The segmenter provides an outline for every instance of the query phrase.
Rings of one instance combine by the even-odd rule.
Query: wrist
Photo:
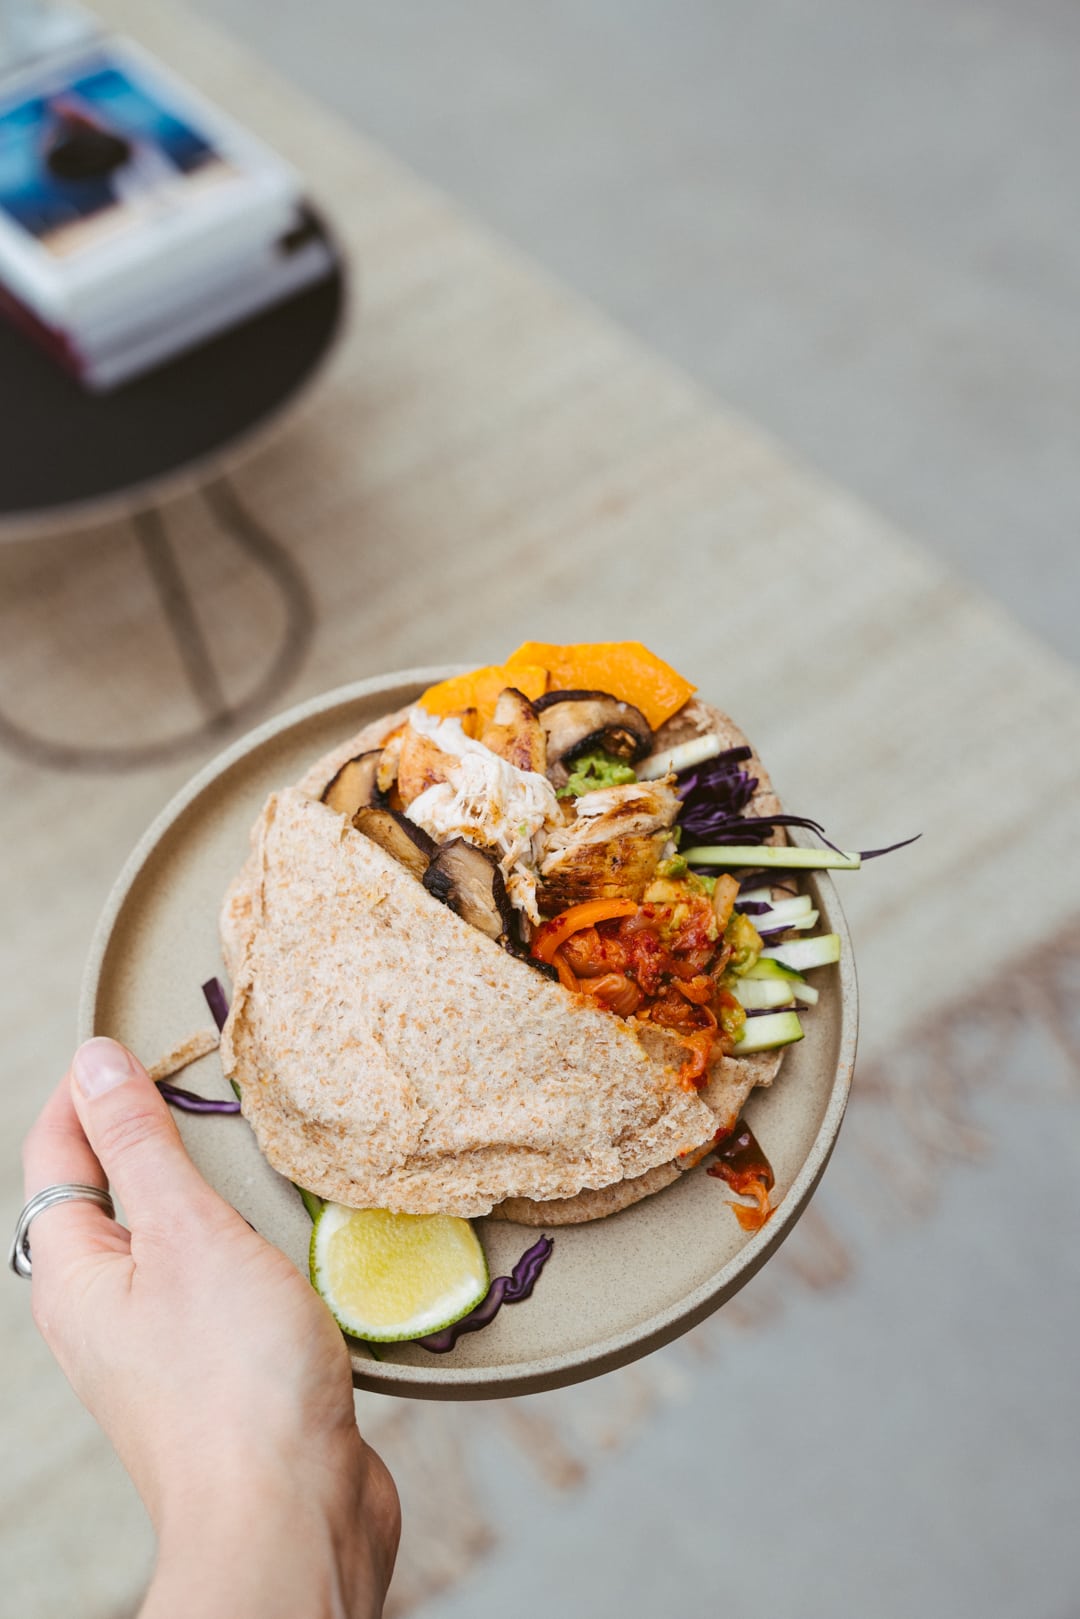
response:
[[[170,1619],[178,1612],[198,1613],[202,1619],[236,1619],[237,1614],[258,1613],[261,1619],[295,1619],[298,1612],[315,1619],[347,1619],[380,1611],[372,1602],[371,1551],[363,1510],[362,1468],[356,1456],[321,1458],[319,1469],[297,1471],[277,1458],[260,1466],[215,1467],[213,1477],[175,1490],[158,1513],[159,1556],[141,1619]]]

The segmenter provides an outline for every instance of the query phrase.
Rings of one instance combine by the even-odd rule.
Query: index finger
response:
[[[49,1186],[68,1183],[81,1183],[108,1189],[108,1180],[86,1137],[74,1107],[69,1076],[65,1075],[50,1097],[23,1144],[24,1186],[27,1199]],[[29,1236],[35,1280],[54,1274],[64,1265],[92,1253],[126,1251],[130,1243],[127,1231],[98,1205],[84,1199],[73,1199],[50,1207],[34,1218]]]

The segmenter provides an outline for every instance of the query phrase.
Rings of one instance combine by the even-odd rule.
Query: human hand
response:
[[[106,1432],[139,1490],[160,1539],[157,1571],[143,1613],[249,1614],[378,1615],[395,1558],[400,1519],[394,1482],[356,1428],[348,1353],[339,1330],[306,1279],[204,1182],[184,1148],[166,1104],[137,1060],[111,1039],[85,1043],[24,1143],[26,1197],[53,1183],[76,1182],[114,1187],[131,1231],[90,1202],[71,1200],[43,1211],[32,1225],[32,1307],[38,1327],[81,1400]]]

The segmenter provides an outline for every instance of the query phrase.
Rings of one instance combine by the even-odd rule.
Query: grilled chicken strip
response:
[[[550,915],[586,899],[616,897],[640,899],[661,858],[680,805],[670,778],[656,782],[631,783],[586,793],[575,801],[575,817],[565,829],[550,833],[540,868],[540,908]]]
[[[544,730],[531,702],[516,688],[508,687],[499,695],[491,724],[482,731],[480,739],[485,746],[521,770],[543,775],[546,769],[546,740]]]

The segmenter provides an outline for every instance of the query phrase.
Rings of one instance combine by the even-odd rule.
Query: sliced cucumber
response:
[[[818,989],[801,980],[792,985],[795,1001],[804,1006],[812,1006],[818,1003],[819,997]]]
[[[777,926],[792,925],[787,919],[811,914],[813,909],[812,901],[809,895],[799,895],[792,898],[776,901],[768,913],[763,913],[751,919],[760,932],[763,925]]]
[[[735,904],[737,909],[743,902],[773,904],[772,888],[766,886],[740,892]]]
[[[734,1048],[734,1055],[741,1055],[778,1048],[802,1039],[804,1034],[798,1015],[793,1011],[780,1011],[775,1013],[748,1020],[741,1036]]]
[[[756,929],[761,934],[786,929],[801,931],[814,927],[819,919],[819,912],[808,904],[806,908],[789,913],[785,902],[770,911],[751,918]]]
[[[792,869],[832,869],[855,870],[861,867],[861,856],[857,853],[841,853],[828,849],[815,849],[799,847],[762,845],[718,846],[698,846],[680,851],[691,865],[714,865],[722,868],[749,867]]]
[[[635,768],[638,779],[647,781],[662,778],[670,772],[680,772],[718,756],[724,749],[717,733],[710,733],[655,753],[642,760]]]
[[[767,947],[761,952],[762,959],[774,959],[782,965],[802,971],[838,962],[840,955],[840,937],[836,934],[824,934],[812,938],[790,941],[774,946]]]
[[[748,1010],[771,1009],[793,1005],[795,997],[793,981],[781,979],[760,979],[742,978],[736,984],[733,991],[742,1006]]]
[[[765,915],[753,919],[758,932],[762,935],[786,930],[805,931],[815,926],[819,919],[819,913],[815,909],[805,915],[786,920],[777,921]]]
[[[802,982],[802,974],[791,967],[768,955],[762,955],[752,967],[742,976],[748,979],[782,979]]]

